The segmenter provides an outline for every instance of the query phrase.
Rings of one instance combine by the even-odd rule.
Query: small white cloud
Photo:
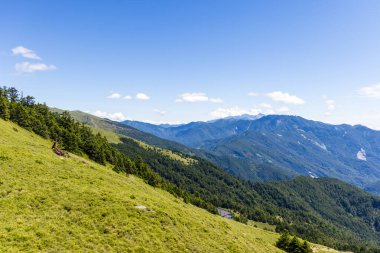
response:
[[[156,109],[152,110],[156,113],[157,113],[162,116],[166,115],[167,113],[167,112],[162,110]]]
[[[23,57],[31,59],[40,60],[42,59],[34,52],[35,51],[29,49],[22,46],[18,46],[12,49],[12,53],[15,55],[21,55]]]
[[[249,91],[248,96],[253,96],[254,97],[259,96],[259,93],[254,92],[250,92]]]
[[[248,113],[248,110],[243,109],[237,106],[233,106],[235,107],[227,108],[219,108],[211,112],[211,116],[215,118],[221,118],[233,116],[237,116]]]
[[[125,96],[121,99],[127,100],[131,100],[132,98],[132,96],[128,95]]]
[[[171,125],[178,125],[183,124],[186,122],[176,121],[162,121],[146,120],[141,121],[144,122],[156,125],[166,124]]]
[[[96,111],[93,113],[92,114],[98,117],[103,117],[101,118],[107,117],[108,114],[105,112],[101,111],[97,110],[99,111]]]
[[[122,95],[118,93],[112,93],[111,95],[107,96],[107,98],[112,99],[118,99],[122,98]]]
[[[280,91],[273,91],[275,92],[267,93],[266,96],[267,96],[273,100],[273,101],[287,103],[287,104],[291,104],[300,105],[305,104],[305,101],[302,99],[294,95],[291,95],[288,93]]]
[[[105,118],[116,121],[123,121],[128,119],[123,113],[119,112],[113,113],[109,113],[98,110],[93,113],[92,114],[98,117]]]
[[[237,116],[245,114],[256,115],[262,112],[261,111],[261,110],[257,108],[250,109],[246,109],[238,107],[239,106],[233,106],[235,107],[227,108],[219,108],[211,112],[211,116],[214,118],[223,118],[233,116]]]
[[[219,98],[211,98],[208,100],[212,103],[223,103],[223,100]]]
[[[363,87],[358,90],[359,95],[366,97],[373,98],[380,98],[380,84],[377,84],[375,85]]]
[[[179,95],[175,102],[187,102],[191,103],[200,102],[222,103],[223,103],[223,100],[220,98],[209,98],[205,93],[201,92],[195,92],[193,93],[184,93]]]
[[[137,93],[135,97],[137,100],[148,100],[151,98],[149,96],[143,93]]]
[[[21,62],[23,63],[19,63],[15,64],[15,70],[18,72],[23,73],[21,72],[28,73],[36,72],[47,71],[56,70],[57,68],[53,65],[49,65],[41,63],[37,63]]]
[[[200,93],[185,93],[181,94],[177,100],[179,102],[192,102],[190,103],[197,102],[206,102],[210,99],[205,95],[207,94],[203,93],[199,92]]]
[[[277,109],[273,108],[271,104],[263,103],[250,109],[243,108],[236,106],[229,108],[219,108],[215,110],[210,113],[213,118],[221,118],[233,116],[239,116],[245,114],[253,115],[262,114],[268,115],[271,114],[289,114],[291,110],[287,107],[281,107]]]

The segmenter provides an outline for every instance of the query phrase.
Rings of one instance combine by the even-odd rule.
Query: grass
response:
[[[51,143],[11,123],[0,120],[0,252],[164,252],[282,252],[273,246],[279,235],[277,234],[225,219],[185,203],[164,191],[151,187],[138,178],[116,174],[108,167],[101,166],[83,158],[72,155],[68,158],[57,157],[51,150]],[[144,205],[149,210],[140,210],[135,206]]]
[[[170,158],[174,160],[176,160],[186,165],[191,165],[189,164],[193,163],[197,162],[197,160],[187,157],[185,157],[178,153],[176,153],[170,150],[152,146],[145,143],[141,141],[133,139],[135,141],[143,148],[147,150],[150,149],[152,149],[161,154]],[[122,137],[129,138],[131,137],[124,136]],[[107,132],[109,131],[104,130],[103,131]]]
[[[107,139],[109,143],[117,144],[121,143],[121,139],[120,141],[121,136],[120,135],[113,132],[109,131],[99,128],[97,128],[93,126],[88,125],[92,130],[95,133],[99,133]]]
[[[249,220],[248,223],[248,225],[252,226],[265,230],[274,232],[276,228],[276,226],[268,224],[269,223],[266,223],[254,221]]]

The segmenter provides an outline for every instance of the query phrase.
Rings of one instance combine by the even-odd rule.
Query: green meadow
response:
[[[190,205],[162,190],[151,187],[136,177],[117,174],[108,166],[103,166],[71,154],[66,159],[55,155],[51,149],[51,142],[23,129],[12,123],[0,120],[0,252],[7,252],[178,252],[282,252],[273,245],[278,238],[278,234],[222,218],[197,207]]]

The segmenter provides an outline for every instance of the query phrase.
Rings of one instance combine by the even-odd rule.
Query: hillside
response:
[[[253,184],[242,181],[226,173],[221,169],[198,157],[188,157],[184,153],[179,156],[197,161],[186,165],[178,159],[173,159],[159,151],[154,147],[140,144],[119,134],[119,139],[116,147],[130,157],[142,156],[148,165],[161,176],[186,191],[196,195],[210,203],[237,211],[251,219],[270,222],[277,225],[280,230],[285,228],[309,240],[345,249],[355,247],[354,245],[359,245],[375,243],[379,237],[377,224],[379,217],[378,199],[354,187],[337,180],[325,179],[300,178],[290,182],[257,184]],[[359,213],[354,206],[364,207]],[[337,201],[339,195],[345,196],[343,200]],[[344,189],[342,193],[339,189]]]
[[[106,130],[110,133],[110,132],[130,137],[137,140],[147,143],[151,145],[161,147],[167,149],[178,151],[188,154],[193,154],[194,150],[176,142],[157,137],[157,136],[141,131],[133,127],[130,127],[124,124],[106,119],[100,118],[90,114],[79,111],[69,111],[70,115],[76,120],[81,123],[85,124],[95,129]],[[50,108],[51,111],[55,112],[60,113],[64,112],[64,110],[56,108]],[[115,142],[114,136],[113,139],[109,139],[114,142]]]
[[[209,159],[233,174],[243,178],[255,181],[265,181],[303,175],[315,177],[328,177],[337,178],[375,193],[379,192],[380,170],[378,166],[380,159],[380,132],[361,126],[339,125],[332,125],[305,119],[297,116],[271,115],[267,116],[261,116],[254,119],[235,117],[208,122],[199,122],[176,126],[157,126],[139,122],[124,121],[124,123],[164,138],[177,141],[183,144],[200,149],[212,154]]]
[[[1,194],[0,203],[0,251],[26,251],[63,252],[74,251],[119,252],[123,251],[160,252],[279,252],[273,245],[279,235],[222,218],[185,203],[164,191],[153,188],[134,176],[119,175],[108,168],[71,154],[69,158],[61,158],[52,152],[50,142],[11,123],[0,120],[0,190]],[[148,207],[147,211],[135,208],[139,206]]]

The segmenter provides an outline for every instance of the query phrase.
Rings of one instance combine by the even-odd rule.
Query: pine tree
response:
[[[5,120],[9,120],[10,118],[9,102],[8,101],[6,97],[1,96],[0,99],[0,117]]]
[[[291,241],[289,233],[286,229],[281,235],[277,242],[276,241],[276,245],[277,247],[286,251],[288,250],[290,243],[290,239]]]
[[[302,248],[302,246],[299,240],[295,235],[290,242],[288,248],[287,252],[294,253],[302,253],[301,246]]]
[[[19,100],[19,93],[17,89],[13,87],[11,87],[7,89],[7,94],[9,98],[10,101],[13,102],[18,102]]]

